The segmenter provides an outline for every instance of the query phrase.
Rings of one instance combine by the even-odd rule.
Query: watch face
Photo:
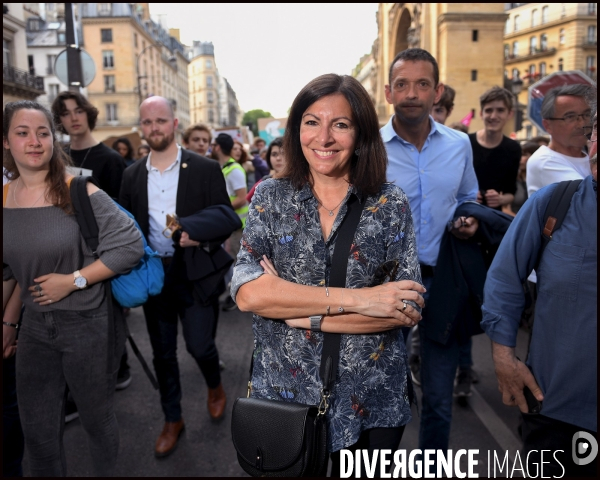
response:
[[[87,281],[84,277],[80,276],[74,280],[76,286],[81,289],[81,288],[85,288],[87,285]]]

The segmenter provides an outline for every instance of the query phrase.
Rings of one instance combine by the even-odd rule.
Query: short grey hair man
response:
[[[541,115],[543,119],[549,119],[555,117],[555,102],[557,97],[562,96],[574,96],[581,97],[587,100],[590,95],[590,91],[593,90],[591,86],[583,84],[576,84],[574,85],[567,85],[556,87],[547,92],[544,98],[541,109]]]

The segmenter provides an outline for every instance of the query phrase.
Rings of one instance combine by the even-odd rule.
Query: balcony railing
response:
[[[27,71],[18,69],[9,65],[3,65],[3,81],[13,83],[19,86],[28,87],[32,89],[40,91],[40,94],[44,93],[44,82],[42,77],[30,75]]]
[[[582,38],[582,46],[596,48],[597,44],[597,37],[593,37],[585,36],[583,37]]]
[[[512,55],[514,54],[505,55],[505,63],[508,64],[515,63],[521,61],[545,56],[550,55],[556,53],[557,49],[553,47],[551,48],[545,47],[547,48],[537,48],[529,49],[525,54],[519,55]]]

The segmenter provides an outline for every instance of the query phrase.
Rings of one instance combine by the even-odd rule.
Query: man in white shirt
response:
[[[586,98],[592,88],[586,84],[558,86],[547,93],[542,104],[541,110],[543,126],[552,137],[549,146],[541,146],[528,160],[526,177],[528,196],[546,185],[566,180],[583,179],[591,174],[588,155],[582,151],[588,139],[584,136],[583,127],[590,124],[591,110]]]

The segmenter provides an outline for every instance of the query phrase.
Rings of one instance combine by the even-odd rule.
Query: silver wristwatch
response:
[[[310,321],[310,327],[311,331],[321,331],[321,323],[324,316],[325,315],[314,315],[316,316],[311,316],[309,317]]]
[[[81,290],[85,289],[88,285],[87,279],[81,275],[80,271],[78,270],[73,273],[74,277],[74,284],[77,288]]]

